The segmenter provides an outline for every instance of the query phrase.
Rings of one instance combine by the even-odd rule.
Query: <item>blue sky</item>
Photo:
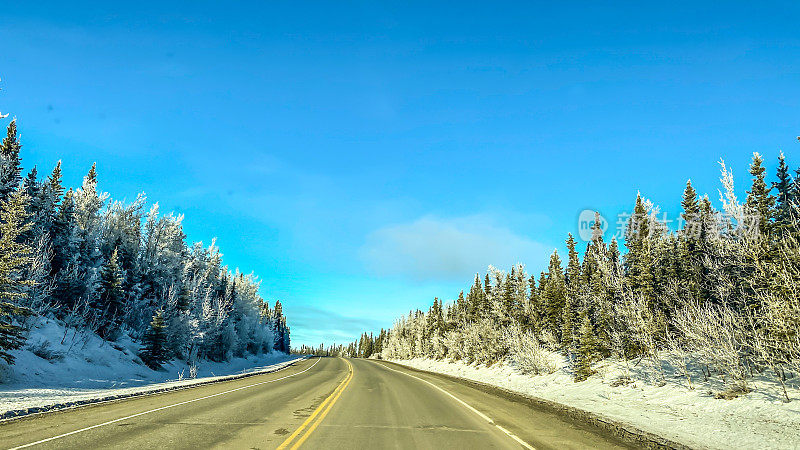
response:
[[[287,2],[191,2],[77,3],[19,2],[1,12],[0,110],[18,117],[24,145],[24,164],[48,171],[62,158],[67,183],[76,186],[93,161],[98,163],[101,187],[115,198],[132,200],[142,190],[165,211],[184,213],[188,238],[207,242],[216,236],[228,264],[261,275],[263,296],[284,301],[295,344],[351,340],[364,329],[376,330],[412,308],[426,308],[435,296],[451,299],[490,263],[501,268],[521,261],[538,274],[553,248],[561,249],[567,232],[577,233],[577,215],[585,208],[599,209],[609,219],[630,208],[638,190],[668,211],[676,211],[686,178],[717,201],[719,158],[733,167],[742,197],[747,186],[746,166],[753,151],[763,152],[772,172],[779,149],[786,153],[793,168],[800,164],[795,136],[800,133],[800,6],[795,2],[684,2],[577,3]]]

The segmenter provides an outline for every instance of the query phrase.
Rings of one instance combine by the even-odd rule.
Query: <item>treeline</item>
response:
[[[382,344],[387,334],[386,330],[381,329],[380,333],[376,336],[371,333],[363,333],[358,341],[349,343],[347,346],[340,344],[333,344],[326,346],[322,342],[317,348],[301,344],[300,348],[293,349],[293,353],[297,354],[319,356],[328,356],[351,357],[369,358],[375,355],[380,355],[382,351]]]
[[[651,374],[663,381],[665,363],[682,371],[690,388],[692,373],[721,377],[732,391],[747,392],[756,373],[773,377],[782,385],[786,402],[789,398],[784,382],[800,373],[800,168],[793,178],[781,153],[775,181],[768,183],[760,154],[755,154],[749,171],[753,181],[743,204],[735,196],[732,173],[722,164],[721,210],[716,210],[707,195],[700,197],[688,181],[681,200],[682,212],[677,229],[671,230],[659,217],[659,209],[638,194],[624,234],[626,251],[622,255],[615,239],[605,243],[598,216],[581,259],[573,235],[567,235],[565,261],[554,251],[548,267],[537,276],[529,275],[521,264],[506,272],[491,268],[482,280],[477,274],[470,289],[448,305],[436,298],[428,311],[414,311],[398,320],[393,328],[373,339],[363,335],[356,346],[388,358],[405,359],[421,357],[491,364],[507,358],[525,372],[538,373],[556,371],[549,351],[563,354],[573,370],[575,381],[581,381],[592,375],[597,362],[613,357],[626,363],[632,359],[649,361]]]
[[[36,166],[23,178],[17,122],[12,120],[0,147],[0,358],[13,364],[11,351],[22,346],[32,317],[47,316],[61,321],[66,328],[93,332],[111,342],[126,334],[142,342],[142,359],[154,368],[171,358],[223,360],[233,357],[272,351],[290,351],[289,330],[279,301],[271,309],[258,293],[260,283],[254,275],[229,270],[222,262],[222,255],[213,242],[206,248],[201,243],[187,244],[182,227],[183,216],[159,214],[158,203],[148,209],[143,194],[130,204],[112,200],[98,189],[98,172],[93,164],[80,187],[67,189],[63,186],[60,160],[47,178],[40,178]]]
[[[303,344],[299,348],[293,349],[292,353],[296,354],[316,356],[322,356],[329,357],[333,356],[344,357],[353,357],[350,351],[353,345],[352,343],[346,347],[340,344],[333,344],[326,346],[322,342],[318,347],[314,347]]]

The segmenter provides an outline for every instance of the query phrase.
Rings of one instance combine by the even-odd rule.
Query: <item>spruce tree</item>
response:
[[[595,333],[588,315],[585,310],[581,314],[581,323],[579,333],[577,351],[575,365],[575,382],[583,381],[594,373],[591,367],[592,362],[598,357],[598,350],[595,337]]]
[[[7,129],[7,135],[0,145],[0,202],[6,201],[10,196],[12,191],[16,190],[20,183],[22,170],[20,156],[21,145],[18,137],[16,119],[10,122]]]
[[[800,168],[797,168],[795,171],[793,186],[791,190],[791,198],[790,196],[791,203],[794,207],[796,213],[799,207],[800,209]]]
[[[518,316],[518,311],[515,299],[516,268],[512,267],[512,272],[506,274],[502,284],[503,288],[501,294],[501,300],[498,305],[499,311],[496,312],[496,316],[501,326],[506,327],[510,325],[514,318]]]
[[[52,243],[54,236],[54,226],[60,201],[63,194],[63,187],[61,183],[60,162],[49,177],[41,182],[38,187],[35,200],[31,202],[36,206],[30,210],[36,213],[32,220],[35,222],[39,233],[47,235]]]
[[[59,160],[51,173],[48,178],[47,183],[53,193],[55,198],[59,198],[63,195],[64,189],[62,185],[62,180],[61,161]]]
[[[715,287],[710,279],[710,271],[705,261],[712,256],[714,246],[713,241],[719,232],[716,225],[716,217],[717,213],[714,209],[708,196],[704,195],[700,200],[700,231],[697,243],[699,259],[699,291],[700,299],[706,301],[715,301],[714,294]]]
[[[524,330],[538,332],[537,328],[540,322],[542,309],[539,294],[539,290],[537,285],[535,276],[531,275],[528,281],[529,289],[526,307],[520,320],[520,324]]]
[[[26,214],[31,222],[31,228],[21,236],[25,241],[35,245],[34,241],[40,236],[43,230],[40,229],[41,224],[36,220],[40,218],[40,211],[42,208],[40,192],[40,184],[37,179],[37,169],[35,165],[23,180],[21,185],[21,189],[27,199],[26,204]]]
[[[683,228],[678,232],[682,242],[675,242],[675,247],[680,253],[673,251],[672,255],[678,266],[674,268],[675,278],[679,277],[686,282],[688,291],[694,295],[699,295],[700,275],[703,255],[700,241],[702,230],[701,206],[697,193],[691,185],[691,180],[687,180],[681,204],[683,209],[681,216],[684,222]]]
[[[690,245],[690,250],[694,251],[699,232],[700,218],[700,206],[697,193],[691,184],[691,180],[687,180],[681,203],[683,210],[681,214],[684,224],[681,233]]]
[[[648,306],[652,308],[655,300],[652,252],[650,247],[651,227],[648,207],[641,195],[637,195],[634,211],[629,219],[625,237],[625,244],[628,249],[625,259],[625,266],[627,279],[633,291],[646,299]]]
[[[793,190],[794,184],[789,173],[784,154],[781,152],[779,156],[779,162],[777,170],[777,181],[772,183],[773,189],[777,190],[777,196],[776,200],[777,204],[775,212],[775,223],[776,233],[780,239],[781,234],[790,228],[794,206],[792,204],[794,194]]]
[[[83,282],[78,271],[78,250],[73,191],[70,189],[64,196],[54,220],[52,227],[53,256],[51,260],[51,272],[55,280],[55,287],[53,296],[64,309],[72,307],[78,300],[83,292]]]
[[[691,184],[691,180],[687,180],[686,185],[681,203],[683,210],[682,217],[686,223],[690,222],[697,219],[700,212],[697,193]]]
[[[561,261],[556,250],[551,256],[543,295],[545,305],[547,321],[546,329],[547,327],[560,342],[561,340],[561,333],[563,322],[563,312],[566,295],[566,288],[563,270],[561,266]]]
[[[467,319],[468,322],[473,322],[480,318],[480,314],[482,309],[485,295],[481,283],[480,276],[476,273],[474,282],[467,297],[468,308]]]
[[[24,296],[24,287],[31,285],[30,281],[22,278],[23,271],[30,263],[31,250],[28,245],[20,242],[21,235],[29,230],[31,226],[27,221],[25,209],[26,198],[22,192],[15,190],[7,200],[0,203],[0,358],[12,365],[15,360],[9,352],[20,347],[24,342],[24,331],[17,321],[19,317],[30,314],[29,310],[18,305],[17,300]]]
[[[612,237],[612,239],[609,245],[609,252],[608,259],[615,274],[620,263],[620,253],[616,237]]]
[[[578,300],[582,287],[581,270],[581,266],[578,254],[576,250],[576,243],[571,233],[570,233],[566,242],[568,250],[568,261],[566,273],[566,293],[564,301],[562,316],[562,326],[561,331],[562,341],[567,348],[571,350],[573,343],[576,307],[578,304]]]
[[[123,290],[123,284],[124,280],[122,270],[119,264],[118,251],[115,249],[107,262],[102,268],[99,292],[99,301],[96,306],[101,315],[101,321],[99,330],[99,334],[104,338],[109,336],[116,331],[122,320],[122,315],[124,307],[125,294]]]
[[[751,189],[748,193],[746,201],[746,205],[751,216],[752,223],[746,224],[749,226],[755,225],[762,235],[768,235],[771,231],[771,221],[774,215],[775,197],[771,195],[765,179],[766,170],[763,166],[763,159],[760,154],[754,153],[753,159],[749,171],[753,178]]]
[[[487,273],[484,279],[484,292],[483,301],[481,306],[481,310],[480,314],[482,318],[489,318],[491,314],[492,307],[491,302],[494,296],[494,294],[489,274]]]
[[[448,317],[448,319],[454,323],[460,323],[464,321],[466,317],[468,309],[468,305],[464,295],[464,291],[461,290],[457,299],[455,303],[455,312],[454,317]]]
[[[143,344],[143,348],[140,354],[141,359],[152,369],[156,369],[160,368],[162,364],[168,360],[166,327],[162,310],[158,310],[154,315],[147,331],[144,336]]]

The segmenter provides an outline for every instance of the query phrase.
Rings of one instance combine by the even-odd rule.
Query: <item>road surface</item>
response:
[[[626,448],[625,444],[592,427],[577,425],[552,413],[540,411],[502,396],[492,394],[441,376],[410,370],[394,364],[370,360],[333,358],[309,358],[278,372],[183,390],[39,415],[0,424],[0,448],[70,449],[121,448],[149,449],[154,448],[195,449],[216,448],[257,449],[373,449],[394,448],[423,449]]]

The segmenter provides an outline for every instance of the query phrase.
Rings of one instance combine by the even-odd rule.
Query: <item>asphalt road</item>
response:
[[[558,448],[626,448],[625,444],[588,425],[576,424],[555,414],[437,375],[413,371],[388,363],[369,360],[330,358],[311,358],[274,373],[182,390],[35,416],[0,424],[0,448],[57,448],[61,449],[128,448],[147,449],[156,448],[193,449],[216,448],[256,449],[294,448],[327,449],[375,449],[392,448],[427,449]]]

